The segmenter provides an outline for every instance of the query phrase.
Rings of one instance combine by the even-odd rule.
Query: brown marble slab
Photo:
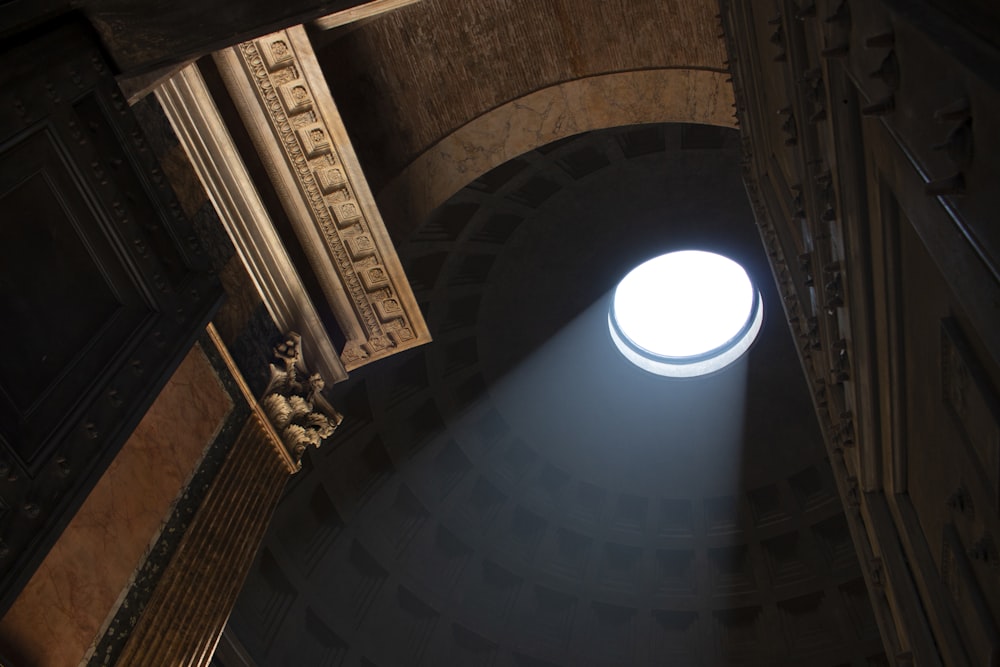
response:
[[[0,624],[0,646],[27,664],[39,667],[58,667],[78,665],[123,592],[204,453],[234,405],[201,348],[196,344],[176,371]]]

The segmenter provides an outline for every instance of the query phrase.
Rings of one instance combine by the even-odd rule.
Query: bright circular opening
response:
[[[648,260],[628,273],[615,290],[609,317],[611,335],[617,347],[629,360],[648,371],[667,376],[690,377],[717,371],[735,361],[749,348],[760,329],[763,313],[760,296],[743,267],[729,258],[707,251],[685,250],[670,253]]]

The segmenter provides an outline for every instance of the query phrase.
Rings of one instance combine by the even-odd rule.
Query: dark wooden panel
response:
[[[0,547],[0,610],[7,607],[120,447],[213,312],[221,294],[187,220],[89,33],[81,27],[65,25],[0,52],[0,219],[0,347],[0,453]]]

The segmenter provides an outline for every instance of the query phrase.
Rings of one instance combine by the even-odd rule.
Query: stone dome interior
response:
[[[346,420],[324,448],[310,452],[287,490],[230,622],[232,630],[258,665],[726,665],[885,665],[878,631],[796,354],[740,178],[738,133],[710,126],[670,124],[623,127],[574,136],[513,159],[460,190],[397,246],[434,338],[431,344],[362,369],[329,392]],[[716,375],[690,381],[658,377],[634,368],[613,349],[606,324],[610,291],[628,270],[648,257],[679,248],[712,249],[740,261],[762,292],[766,318],[758,341],[742,361]]]

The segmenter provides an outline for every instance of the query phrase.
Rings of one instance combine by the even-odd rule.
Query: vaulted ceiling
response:
[[[398,248],[435,338],[432,344],[356,373],[334,393],[347,418],[340,432],[310,458],[288,493],[234,616],[234,629],[260,664],[638,665],[643,664],[865,664],[881,655],[878,633],[798,364],[739,177],[737,135],[732,130],[690,125],[654,125],[593,132],[538,149],[476,180],[437,210]],[[705,380],[679,381],[650,376],[620,359],[607,334],[607,294],[630,266],[659,251],[691,246],[718,250],[744,262],[763,291],[767,316],[764,333],[745,363]]]
[[[371,22],[330,33],[315,33],[318,54],[340,110],[366,165],[366,173],[375,193],[427,149],[475,118],[533,92],[567,82],[616,73],[678,69],[724,70],[726,55],[714,3],[700,0],[577,2],[570,0],[486,0],[482,2],[457,2],[453,0],[424,0]],[[591,99],[587,106],[614,106],[617,101]]]
[[[232,619],[232,627],[258,664],[375,665],[884,665],[880,640],[798,361],[740,179],[739,139],[731,112],[723,45],[712,2],[624,0],[603,3],[425,0],[373,21],[313,36],[327,78],[429,325],[434,343],[357,371],[332,394],[346,421],[325,448],[311,453],[290,487]],[[764,293],[766,328],[746,360],[718,376],[682,383],[648,375],[623,361],[607,335],[608,296],[619,278],[644,258],[679,247],[712,248],[742,261]]]

